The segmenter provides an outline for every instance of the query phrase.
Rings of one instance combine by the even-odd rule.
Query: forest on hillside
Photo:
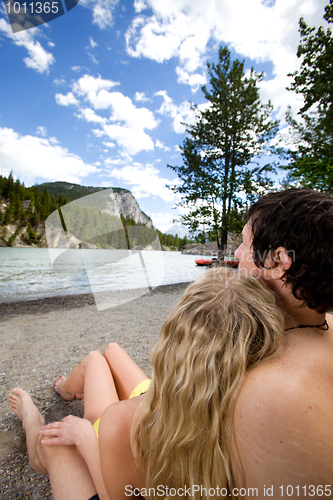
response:
[[[11,172],[7,178],[0,175],[0,223],[1,231],[0,236],[7,246],[13,246],[15,239],[24,227],[25,229],[23,240],[25,244],[40,244],[44,233],[43,229],[45,221],[51,213],[67,203],[68,199],[61,195],[56,198],[49,195],[47,188],[41,194],[37,186],[27,187],[17,179],[15,182]],[[8,225],[17,225],[15,232],[8,237]]]
[[[156,239],[156,229],[147,227],[143,224],[137,224],[132,218],[121,215],[121,219],[106,213],[98,212],[91,207],[77,204],[69,210],[64,207],[71,201],[62,194],[55,196],[49,193],[47,186],[38,186],[26,187],[19,179],[14,180],[11,172],[7,178],[0,175],[0,240],[1,246],[14,246],[15,240],[19,235],[24,245],[45,246],[45,221],[52,213],[59,214],[62,228],[75,236],[79,239],[102,248],[125,248],[144,247],[153,243]],[[188,241],[187,237],[180,238],[157,231],[160,244],[179,251]],[[11,232],[9,228],[14,226],[15,231]]]

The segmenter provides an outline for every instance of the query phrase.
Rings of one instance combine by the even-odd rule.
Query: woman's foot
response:
[[[45,424],[45,420],[33,402],[29,394],[21,388],[18,387],[13,389],[8,398],[11,409],[21,421],[23,429],[25,430],[27,447],[28,451],[30,464],[34,470],[43,474],[48,474],[47,470],[41,462],[40,457],[37,451],[37,440],[39,432]]]
[[[82,399],[84,395],[82,394],[84,393],[79,393],[77,394],[66,391],[64,384],[67,379],[66,377],[62,376],[61,375],[56,383],[55,382],[54,388],[55,392],[56,392],[66,401],[71,401],[75,398],[78,399]]]
[[[61,375],[55,384],[54,387],[55,392],[59,394],[65,401],[70,401],[74,399],[76,394],[67,392],[64,386],[64,384],[67,379],[66,377],[62,376]]]
[[[45,421],[37,408],[33,402],[29,394],[21,388],[18,387],[13,389],[9,396],[9,404],[12,410],[22,422],[22,427],[25,429],[30,423],[34,423],[38,424],[45,425]]]

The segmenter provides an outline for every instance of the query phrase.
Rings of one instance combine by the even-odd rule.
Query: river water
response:
[[[169,284],[194,281],[205,272],[205,268],[195,266],[195,255],[184,255],[179,252],[112,250],[76,250],[33,248],[0,248],[0,302],[8,302],[34,299],[53,296],[70,294],[93,293],[99,310],[112,305],[103,306],[106,294],[120,297],[125,290],[133,290],[133,297],[142,295],[157,286]]]

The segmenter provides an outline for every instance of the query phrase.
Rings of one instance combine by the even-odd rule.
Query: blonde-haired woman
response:
[[[152,358],[152,383],[119,346],[111,345],[102,356],[96,352],[87,356],[67,379],[62,378],[55,389],[66,399],[72,399],[77,394],[85,393],[85,420],[73,416],[45,426],[41,432],[44,445],[76,445],[86,462],[100,499],[121,499],[140,495],[152,498],[182,497],[203,498],[233,494],[235,470],[240,471],[241,461],[234,444],[233,415],[237,398],[245,377],[249,370],[277,352],[282,344],[283,319],[275,305],[273,295],[248,273],[218,267],[209,271],[189,287],[164,324]],[[138,384],[138,393],[147,391],[145,395],[127,399]],[[101,415],[98,440],[92,425]]]

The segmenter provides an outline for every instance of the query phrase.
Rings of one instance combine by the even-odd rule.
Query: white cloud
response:
[[[96,99],[96,95],[102,90],[108,90],[115,86],[119,85],[119,83],[108,80],[103,79],[99,76],[96,78],[90,75],[86,74],[77,81],[73,86],[73,91],[79,96],[81,96],[88,100],[92,103]]]
[[[180,83],[187,84],[191,87],[193,92],[194,92],[200,87],[207,83],[207,79],[205,74],[195,73],[190,73],[183,68],[181,67],[177,67],[176,72],[178,76],[178,82]]]
[[[168,31],[169,26],[164,25],[158,21],[156,16],[149,17],[149,22],[147,22],[147,18],[143,16],[136,17],[131,26],[126,33],[127,53],[134,57],[139,57],[143,56],[154,60],[160,63],[170,59],[176,55],[179,46],[181,42],[182,33],[175,32],[172,26]]]
[[[277,79],[278,85],[273,103],[276,107],[291,99],[290,94],[285,89],[287,73],[294,71],[300,65],[295,53],[299,42],[298,21],[302,14],[309,26],[318,26],[325,23],[322,18],[327,0],[277,0],[269,6],[260,0],[235,0],[231,2],[227,0],[205,0],[163,0],[146,0],[148,5],[152,10],[152,15],[144,16],[141,11],[145,8],[143,2],[136,0],[136,10],[139,14],[134,19],[126,34],[127,50],[128,54],[134,57],[145,57],[160,63],[175,58],[178,62],[176,68],[179,83],[189,84],[194,92],[205,82],[206,59],[210,56],[208,47],[213,46],[215,50],[219,44],[226,44],[237,52],[242,57],[248,57],[258,62],[272,62],[273,80]],[[276,80],[271,85],[276,85]]]
[[[88,52],[88,55],[90,59],[91,59],[94,64],[99,64],[99,63],[95,56],[93,56],[95,55]]]
[[[179,82],[193,85],[197,89],[204,79],[204,74],[206,48],[212,29],[204,20],[202,16],[192,15],[190,4],[185,13],[181,5],[174,10],[171,6],[172,2],[163,2],[164,6],[158,5],[154,2],[150,1],[154,14],[150,17],[136,16],[126,34],[127,53],[133,57],[139,57],[143,56],[161,63],[175,57],[179,59],[180,65],[185,71],[179,75]],[[200,69],[201,73],[192,78],[191,74]],[[205,11],[206,5],[202,4]],[[164,9],[166,3],[168,8]]]
[[[90,35],[89,40],[89,42],[91,47],[94,48],[98,45],[97,42],[96,43]]]
[[[64,78],[57,78],[53,80],[54,84],[60,86],[65,84],[66,83]]]
[[[31,68],[40,73],[49,73],[50,67],[55,61],[53,55],[42,47],[39,41],[34,40],[34,37],[40,35],[41,31],[37,28],[27,31],[23,31],[13,34],[9,24],[4,19],[0,19],[0,32],[4,33],[15,45],[23,47],[27,49],[29,56],[24,58],[23,60],[27,67]]]
[[[124,121],[128,127],[139,129],[153,129],[157,127],[158,123],[153,114],[149,109],[143,107],[139,108],[135,107],[132,102],[131,99],[118,92],[109,93],[109,105],[111,106],[112,110],[111,120],[116,121]]]
[[[165,90],[154,93],[156,96],[160,96],[163,98],[163,102],[158,111],[161,114],[165,116],[170,116],[173,120],[173,127],[175,132],[181,134],[185,133],[186,128],[183,123],[191,124],[195,123],[195,112],[191,108],[191,104],[188,102],[184,102],[177,106],[167,93]]]
[[[139,13],[147,8],[146,4],[145,4],[144,0],[134,0],[134,7],[136,12]]]
[[[58,105],[66,106],[73,105],[77,105],[80,103],[79,102],[73,94],[74,93],[70,92],[65,95],[59,93],[55,95],[55,98]]]
[[[94,49],[98,44],[94,41],[92,37],[90,35],[89,40],[89,46],[85,48],[90,49]],[[89,57],[92,61],[95,64],[99,64],[99,62],[96,58],[95,55],[88,51],[87,52],[87,53]]]
[[[273,146],[289,149],[293,151],[297,151],[299,146],[302,145],[307,146],[307,143],[304,142],[299,135],[295,134],[295,131],[288,125],[279,130],[275,138],[271,141]]]
[[[109,27],[113,26],[113,11],[118,4],[119,0],[81,0],[79,4],[92,10],[93,16],[93,23],[98,25],[99,29],[105,29]]]
[[[165,202],[173,202],[176,196],[171,190],[166,187],[166,185],[171,185],[176,183],[177,179],[171,181],[165,178],[160,177],[160,171],[151,166],[145,166],[138,164],[136,165],[126,166],[122,168],[114,168],[110,173],[110,177],[115,178],[120,181],[129,186],[135,198],[138,199],[153,196],[161,197]]]
[[[99,137],[103,135],[107,136],[111,139],[116,141],[118,145],[123,149],[126,154],[134,155],[142,151],[154,149],[154,143],[150,137],[142,130],[119,125],[107,124],[104,125],[102,130],[94,130],[95,135]]]
[[[124,164],[124,159],[120,157],[116,158],[112,157],[113,158],[108,158],[104,161],[105,165],[119,165],[123,166]],[[131,158],[129,156],[128,161],[129,162],[131,162]]]
[[[164,150],[165,151],[170,151],[170,148],[164,145],[160,140],[156,140],[155,145],[156,147]]]
[[[98,137],[106,136],[115,141],[125,154],[133,155],[142,151],[154,149],[154,142],[145,130],[151,130],[157,127],[159,122],[148,108],[144,107],[136,107],[130,98],[124,95],[120,92],[110,92],[111,89],[119,83],[108,80],[104,80],[100,76],[96,78],[90,75],[85,75],[72,85],[72,91],[66,95],[56,94],[56,100],[58,104],[66,106],[73,104],[79,108],[79,112],[76,116],[84,119],[89,122],[99,123],[102,128],[93,130],[93,133]],[[109,119],[102,117],[95,112],[99,110],[108,110],[110,113]],[[82,106],[82,101],[89,103],[91,107]]]
[[[77,116],[84,119],[88,122],[98,123],[102,124],[107,123],[107,119],[102,117],[98,115],[90,108],[84,108],[80,110]]]
[[[121,121],[125,122],[126,126],[137,129],[153,129],[159,124],[151,111],[144,107],[138,108],[134,106],[130,98],[119,92],[109,92],[103,88],[99,90],[91,88],[82,90],[82,85],[74,84],[73,89],[86,100],[89,101],[92,106],[95,110],[110,109],[111,113],[110,120],[117,122]],[[77,90],[79,86],[81,90]]]
[[[85,163],[79,156],[69,153],[67,149],[54,144],[54,140],[30,135],[22,136],[12,129],[6,128],[0,128],[0,164],[4,173],[8,173],[12,170],[14,175],[22,179],[27,183],[32,184],[39,178],[45,179],[47,181],[56,181],[60,179],[67,182],[80,183],[81,179],[86,176],[97,171],[96,167]]]
[[[136,92],[135,97],[135,101],[140,102],[145,102],[150,101],[150,99],[146,97],[144,92]]]
[[[47,134],[47,131],[45,127],[41,126],[38,126],[36,132],[37,134],[43,136],[44,138]]]
[[[260,95],[262,102],[267,103],[270,99],[274,105],[274,108],[277,113],[276,117],[283,123],[288,105],[292,106],[294,117],[302,106],[303,101],[302,97],[294,92],[287,92],[286,87],[290,85],[292,80],[285,75],[279,75],[269,80],[263,80],[260,84]]]

